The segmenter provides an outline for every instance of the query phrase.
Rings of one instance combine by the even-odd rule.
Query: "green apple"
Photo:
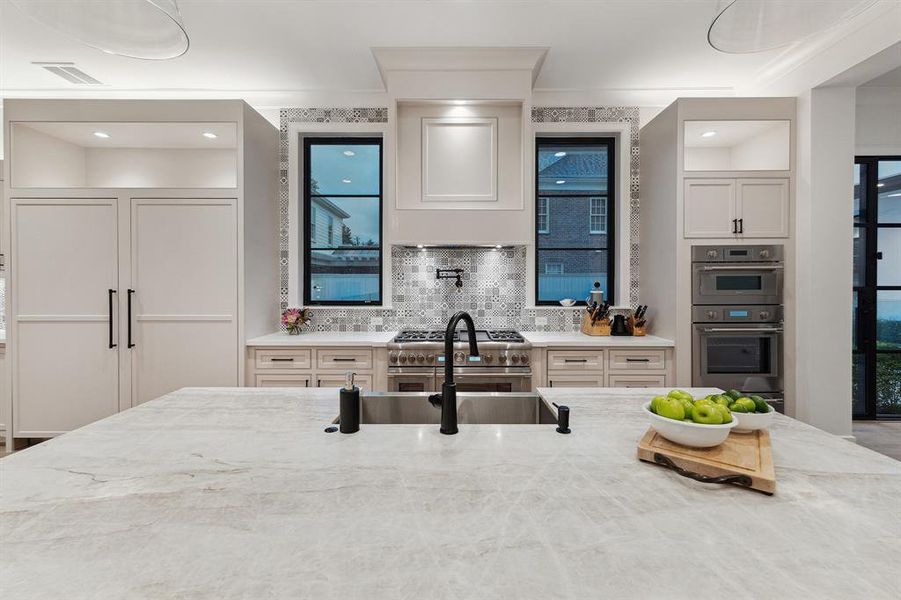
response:
[[[685,415],[685,418],[690,419],[692,414],[693,406],[693,402],[687,399],[683,398],[677,398],[682,403]]]
[[[732,421],[731,411],[725,406],[718,404],[713,405],[718,408],[723,418],[722,423],[727,424]]]
[[[693,396],[687,392],[678,389],[674,389],[668,393],[668,397],[675,398],[683,398],[693,402]]]
[[[663,417],[676,420],[683,420],[685,417],[685,412],[681,401],[676,398],[666,398],[657,404],[657,414]]]
[[[740,391],[733,389],[732,389],[728,391],[724,394],[733,400],[738,400],[741,396],[742,398],[742,394]]]
[[[735,401],[741,404],[747,409],[746,412],[752,413],[756,411],[756,404],[751,398],[747,397],[742,397]]]
[[[694,402],[694,406],[705,405],[709,406],[714,404],[716,403],[712,400],[708,398],[704,398],[698,400]]]
[[[729,410],[733,412],[743,413],[747,413],[748,411],[747,407],[743,404],[737,401],[729,406]]]
[[[694,422],[702,424],[708,424],[715,425],[723,423],[723,415],[720,408],[719,408],[714,405],[707,405],[703,404],[699,406],[697,404],[693,410],[692,417]]]
[[[718,395],[713,400],[715,404],[728,408],[732,401],[728,396],[722,395]]]
[[[660,403],[667,399],[663,396],[656,396],[651,400],[650,407],[651,411],[655,413],[659,414],[658,409]]]

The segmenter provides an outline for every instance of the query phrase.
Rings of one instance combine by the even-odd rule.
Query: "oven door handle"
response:
[[[762,270],[780,270],[784,269],[784,266],[780,264],[773,264],[771,265],[736,265],[732,266],[718,265],[705,265],[701,268],[705,271],[724,271],[749,270],[753,271]]]
[[[780,333],[784,332],[784,328],[778,327],[767,328],[763,327],[757,328],[724,328],[701,328],[702,333]]]

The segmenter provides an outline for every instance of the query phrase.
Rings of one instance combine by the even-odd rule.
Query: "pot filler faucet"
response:
[[[444,345],[445,380],[440,394],[435,394],[429,397],[429,401],[434,405],[441,404],[441,420],[440,433],[448,435],[458,434],[456,395],[456,385],[453,380],[454,363],[453,352],[454,334],[458,324],[462,320],[466,326],[469,340],[470,356],[479,357],[474,323],[470,315],[463,310],[453,315],[449,321],[445,332]]]

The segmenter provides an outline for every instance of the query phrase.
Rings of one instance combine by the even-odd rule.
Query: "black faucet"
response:
[[[466,325],[469,338],[470,356],[479,356],[474,323],[470,315],[463,310],[453,315],[449,321],[445,333],[445,348],[444,352],[445,372],[445,380],[443,384],[441,393],[430,396],[429,400],[434,404],[440,403],[442,408],[440,433],[448,435],[458,434],[456,396],[456,385],[453,380],[454,363],[453,352],[453,337],[458,324],[461,319]]]

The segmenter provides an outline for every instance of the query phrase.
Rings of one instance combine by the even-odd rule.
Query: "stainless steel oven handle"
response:
[[[702,332],[707,333],[780,333],[784,332],[784,328],[762,328],[701,328]]]
[[[702,267],[704,271],[725,271],[748,270],[754,271],[759,270],[780,270],[784,269],[784,266],[780,264],[774,264],[772,265],[736,265],[732,266],[718,265],[706,265]]]

